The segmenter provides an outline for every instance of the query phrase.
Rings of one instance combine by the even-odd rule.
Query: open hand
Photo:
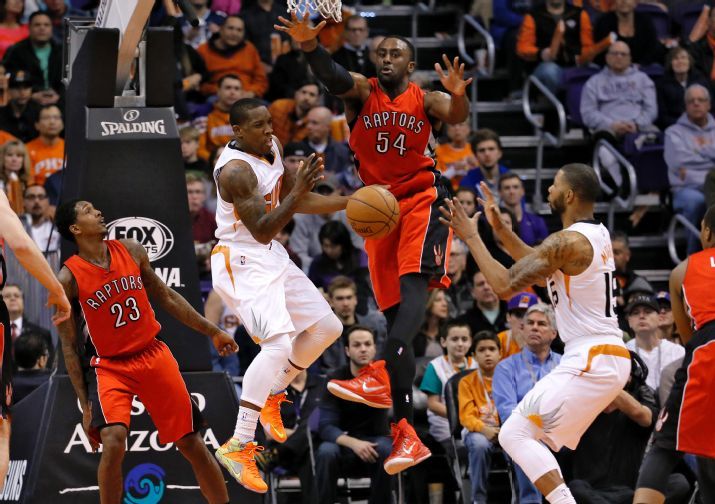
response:
[[[233,337],[222,331],[220,331],[212,336],[212,340],[213,344],[217,351],[220,356],[224,357],[229,355],[238,351],[238,346]]]
[[[323,178],[324,164],[323,158],[313,153],[308,157],[307,161],[301,161],[296,173],[296,179],[293,191],[299,196],[311,192],[316,183]]]
[[[55,314],[52,317],[52,321],[55,326],[57,326],[68,319],[71,313],[71,306],[63,290],[61,290],[56,293],[49,293],[47,306],[56,306]]]
[[[478,197],[477,200],[479,204],[484,210],[485,216],[487,221],[492,228],[495,234],[507,228],[501,218],[501,212],[494,196],[487,184],[483,180],[480,184],[480,190],[485,199]]]
[[[452,199],[444,199],[447,209],[443,206],[439,208],[442,215],[439,219],[442,223],[451,227],[459,238],[466,243],[469,239],[479,238],[477,227],[478,219],[482,212],[477,212],[471,219],[467,214],[459,201],[456,197]]]
[[[311,26],[307,11],[301,19],[299,19],[294,11],[291,15],[291,21],[281,16],[277,19],[282,23],[281,25],[275,24],[274,28],[279,31],[286,33],[294,40],[299,43],[307,42],[316,39],[318,34],[327,23],[323,19],[316,27]]]
[[[377,460],[379,455],[376,450],[378,445],[372,442],[356,439],[353,443],[351,447],[355,454],[363,461],[367,463],[373,463]]]
[[[435,63],[434,67],[444,88],[452,94],[454,95],[463,96],[466,91],[466,87],[474,80],[471,78],[464,80],[464,63],[459,64],[459,58],[455,57],[452,63],[444,53],[442,57],[446,70],[446,74],[439,63]]]

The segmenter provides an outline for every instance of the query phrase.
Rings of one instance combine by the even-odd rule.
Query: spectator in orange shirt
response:
[[[218,84],[217,100],[212,111],[207,118],[206,130],[200,138],[199,143],[198,157],[204,160],[208,160],[210,153],[218,147],[227,144],[233,137],[233,130],[229,122],[229,113],[233,104],[240,99],[248,97],[248,93],[243,89],[242,82],[236,74],[227,74],[219,79]]]
[[[55,105],[46,105],[40,109],[35,126],[39,133],[37,138],[27,143],[27,147],[31,162],[30,178],[33,184],[43,185],[47,177],[63,169],[65,141],[60,136],[64,128],[61,110]]]
[[[518,34],[517,53],[519,57],[535,66],[534,73],[553,93],[560,90],[563,68],[573,67],[580,63],[582,55],[589,52],[593,45],[593,33],[590,19],[586,11],[571,5],[567,5],[565,0],[551,0],[535,8],[525,16]]]
[[[318,105],[320,94],[320,87],[314,82],[309,81],[302,84],[295,92],[293,98],[285,98],[274,101],[269,107],[273,122],[273,129],[274,135],[278,138],[282,145],[286,145],[291,142],[300,142],[308,135],[307,124],[307,115],[310,110]]]
[[[468,451],[469,463],[469,474],[472,486],[471,501],[477,503],[487,503],[487,477],[491,461],[491,455],[497,444],[497,437],[500,429],[498,413],[492,395],[492,380],[495,369],[500,359],[499,339],[493,331],[481,331],[475,335],[475,353],[478,369],[463,378],[459,383],[458,390],[459,416],[460,422],[468,432],[464,434],[463,439]]]
[[[239,76],[248,97],[264,96],[268,88],[268,79],[256,47],[250,42],[245,39],[245,24],[242,18],[234,15],[228,16],[218,32],[207,41],[199,46],[198,52],[203,58],[210,76],[210,81],[201,85],[201,90],[204,95],[210,95],[216,93],[219,79],[228,74],[235,74]]]
[[[458,187],[461,180],[471,168],[478,166],[478,162],[473,151],[471,146],[468,141],[471,132],[469,124],[466,120],[465,122],[447,126],[447,135],[450,141],[446,143],[438,145],[436,149],[437,167],[451,182],[454,189]]]

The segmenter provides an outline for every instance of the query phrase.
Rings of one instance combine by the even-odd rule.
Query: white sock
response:
[[[553,491],[546,496],[547,501],[551,504],[576,504],[576,501],[572,495],[569,489],[564,482],[559,485]]]
[[[233,437],[237,439],[242,443],[246,443],[254,440],[257,423],[261,412],[242,406],[239,409],[238,415]]]
[[[302,370],[297,368],[288,361],[280,370],[270,392],[271,396],[277,394],[285,390],[292,381]]]

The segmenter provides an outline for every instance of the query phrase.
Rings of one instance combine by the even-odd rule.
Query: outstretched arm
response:
[[[369,93],[369,84],[366,78],[360,74],[351,73],[332,59],[329,53],[319,43],[317,39],[318,34],[327,22],[322,20],[315,28],[311,26],[307,13],[300,20],[293,12],[290,20],[279,16],[280,25],[274,25],[274,29],[286,33],[299,43],[313,72],[320,82],[324,84],[330,93],[342,98],[351,99],[361,98],[366,91]]]
[[[303,195],[297,202],[295,209],[295,213],[320,214],[336,212],[345,209],[350,197],[339,195],[322,195],[314,192],[310,192]],[[286,168],[284,174],[280,197],[281,207],[285,198],[291,193],[295,186],[297,177],[297,171],[293,171]]]
[[[60,283],[53,273],[51,268],[33,240],[25,231],[18,217],[12,209],[4,192],[0,190],[0,233],[6,241],[22,266],[49,291],[48,304],[56,306],[56,311],[53,317],[53,323],[57,325],[69,319],[71,310],[70,304]]]
[[[511,268],[507,269],[492,257],[478,233],[475,222],[481,213],[477,213],[473,219],[469,219],[458,201],[455,197],[453,200],[444,200],[449,208],[441,207],[442,216],[440,220],[454,229],[456,234],[467,244],[480,269],[484,274],[488,282],[500,298],[507,299],[529,287],[536,284],[543,285],[545,279],[561,268],[566,274],[577,275],[584,271],[592,261],[593,251],[589,241],[581,234],[574,232],[562,231],[551,235],[530,254],[517,261]]]
[[[156,301],[164,310],[185,325],[211,338],[219,354],[224,356],[237,351],[238,347],[233,338],[202,316],[180,295],[164,283],[156,274],[150,264],[148,256],[144,247],[134,240],[121,240],[139,266],[143,283],[151,299]]]
[[[445,73],[440,64],[435,62],[435,68],[444,87],[451,95],[436,91],[425,94],[425,110],[428,115],[448,124],[456,124],[465,121],[468,117],[470,106],[469,101],[466,96],[466,87],[473,81],[472,77],[464,81],[464,64],[459,65],[459,58],[455,57],[452,63],[444,53],[442,56],[447,72]]]
[[[485,182],[480,182],[480,190],[486,199],[476,198],[484,210],[486,219],[493,231],[495,235],[501,242],[511,257],[516,261],[534,252],[534,249],[523,242],[519,236],[514,232],[512,228],[504,223],[501,218],[501,212],[491,191]]]

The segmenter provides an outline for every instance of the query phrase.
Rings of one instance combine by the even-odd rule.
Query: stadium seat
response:
[[[566,98],[565,102],[571,126],[578,127],[584,127],[580,110],[581,97],[586,81],[601,70],[599,68],[589,66],[587,67],[578,67],[566,69],[563,75],[563,84],[566,90]]]
[[[663,40],[671,37],[671,19],[669,14],[661,8],[655,5],[649,4],[640,4],[636,7],[636,11],[647,15],[651,20],[655,28],[658,39]]]
[[[460,461],[466,459],[466,448],[462,441],[462,433],[464,429],[459,420],[459,407],[458,388],[460,380],[465,376],[476,371],[472,369],[462,371],[454,375],[447,381],[444,391],[447,416],[450,428],[450,439],[452,450],[448,455],[454,476],[459,485],[462,504],[469,504],[471,495],[467,465],[462,468]],[[507,475],[511,498],[511,502],[517,502],[517,496],[512,475],[511,464],[508,458],[501,449],[497,447],[492,456],[492,464],[489,471],[490,481],[492,475]],[[490,502],[492,498],[490,494]]]
[[[676,22],[681,25],[681,40],[685,41],[688,38],[702,11],[703,6],[699,4],[692,4],[681,7],[675,18]]]

